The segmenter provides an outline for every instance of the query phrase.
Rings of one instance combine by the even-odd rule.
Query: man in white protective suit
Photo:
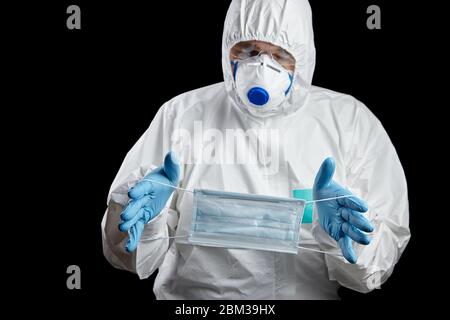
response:
[[[128,153],[111,187],[108,197],[108,207],[102,222],[103,254],[114,267],[134,272],[143,280],[158,269],[153,291],[158,299],[338,299],[337,289],[342,286],[364,293],[380,286],[391,274],[410,238],[407,188],[403,170],[393,145],[379,120],[362,103],[351,96],[311,85],[315,64],[315,52],[311,10],[307,0],[232,0],[224,25],[222,49],[223,82],[184,93],[167,102],[161,107],[147,130]],[[192,217],[194,188],[291,198],[299,191],[306,200],[332,199],[314,204],[310,217],[305,211],[300,232],[300,248],[296,254],[272,251],[193,245],[187,240]]]

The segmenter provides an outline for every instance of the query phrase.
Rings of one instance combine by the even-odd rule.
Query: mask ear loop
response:
[[[177,236],[162,237],[154,238],[141,238],[141,241],[145,242],[148,241],[164,240],[168,239],[183,238],[187,238],[190,236],[188,235],[179,235]],[[316,249],[314,249],[302,246],[298,246],[296,247],[302,250],[311,251],[325,254],[342,257],[344,256],[341,254],[335,253],[331,253],[329,252]]]
[[[334,253],[329,252],[316,249],[314,249],[302,246],[298,246],[296,247],[302,250],[310,251],[326,254],[340,257],[344,257],[343,256],[342,254]]]
[[[344,195],[342,196],[326,198],[315,200],[306,201],[305,203],[308,204],[319,202],[335,200],[344,198],[357,197],[356,195]]]
[[[177,236],[162,237],[154,238],[141,238],[140,240],[144,242],[149,241],[164,240],[168,239],[183,238],[187,238],[190,236],[188,235],[179,235]],[[343,257],[343,255],[342,254],[334,253],[329,252],[316,249],[314,249],[302,246],[297,246],[298,249],[309,251],[325,254],[341,257]]]
[[[178,190],[185,192],[193,193],[195,191],[175,186],[161,182],[146,178],[142,180],[166,186]],[[305,204],[309,204],[319,202],[334,200],[344,198],[357,197],[354,195],[343,195],[345,196],[334,197],[321,199],[317,200],[305,201]],[[176,236],[163,237],[153,238],[141,238],[141,241],[152,241],[169,239],[182,238],[188,238],[190,235],[180,235]],[[319,250],[297,245],[297,248],[303,250],[316,252],[336,256],[343,257],[343,255],[336,253],[332,253],[325,251]]]
[[[158,184],[172,188],[178,190],[186,192],[194,193],[194,191],[192,190],[186,189],[179,187],[174,186],[166,183],[161,182],[146,178],[144,178],[143,181],[146,181]]]
[[[176,236],[161,237],[153,238],[141,238],[140,241],[147,242],[159,240],[173,239],[176,238],[187,238],[190,236],[188,235],[180,235]]]

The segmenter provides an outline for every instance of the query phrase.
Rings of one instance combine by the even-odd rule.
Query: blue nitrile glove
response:
[[[158,215],[161,211],[174,190],[173,188],[145,180],[148,179],[169,185],[176,186],[178,183],[180,171],[178,160],[173,152],[169,152],[165,157],[163,166],[155,169],[129,190],[128,194],[130,201],[121,214],[121,222],[118,229],[123,232],[129,231],[129,239],[126,245],[126,250],[130,252],[134,251],[137,246],[143,230],[146,223]]]
[[[369,209],[367,203],[363,200],[354,196],[352,197],[320,202],[316,203],[320,225],[331,237],[337,241],[345,258],[351,263],[356,263],[357,258],[352,247],[352,240],[364,245],[370,244],[370,238],[363,232],[372,232],[374,228],[368,220],[361,214]],[[337,197],[347,195],[352,195],[352,193],[332,180],[335,169],[335,163],[333,158],[327,158],[323,162],[315,179],[313,190],[313,196],[315,200]]]

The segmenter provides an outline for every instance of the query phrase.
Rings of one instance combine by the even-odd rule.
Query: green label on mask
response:
[[[312,189],[295,189],[297,190],[293,190],[293,198],[299,199],[303,199],[307,201],[311,201],[313,197],[312,196]],[[313,205],[314,204],[310,203],[306,205],[302,221],[303,224],[312,223],[313,213]]]

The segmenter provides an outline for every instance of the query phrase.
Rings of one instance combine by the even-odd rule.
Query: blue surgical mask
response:
[[[184,192],[192,193],[194,198],[191,224],[189,234],[149,239],[146,241],[160,240],[174,238],[187,238],[187,242],[194,245],[230,248],[252,249],[295,254],[301,249],[340,256],[341,254],[331,253],[299,245],[301,241],[300,236],[300,228],[306,204],[350,197],[353,195],[309,201],[298,199],[239,193],[200,189],[190,190],[176,187],[156,181],[147,179],[149,181],[165,185]]]
[[[300,233],[300,226],[305,206],[305,200],[257,195],[207,190],[195,190],[191,225],[189,233],[188,242],[199,245],[219,247],[252,249],[291,253],[297,253]]]

